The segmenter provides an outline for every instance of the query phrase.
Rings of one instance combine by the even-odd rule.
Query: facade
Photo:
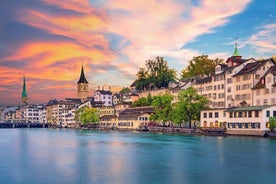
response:
[[[276,66],[271,66],[269,70],[259,79],[252,89],[253,91],[253,95],[254,99],[253,104],[257,106],[260,105],[275,105],[276,103]]]
[[[77,94],[78,98],[82,100],[83,101],[87,100],[87,99],[89,95],[89,84],[85,77],[84,72],[83,65],[82,65],[80,77],[78,82],[77,83]]]
[[[96,101],[98,101],[102,102],[104,106],[112,106],[112,93],[109,89],[108,91],[103,89],[104,90],[99,90],[99,89],[95,91],[94,96],[94,101],[98,102]]]
[[[24,122],[35,123],[47,123],[46,114],[46,109],[45,105],[26,105],[28,106],[24,106],[18,111],[21,111],[21,116],[20,120]]]
[[[149,116],[153,113],[153,109],[151,106],[147,106],[145,107],[141,107],[129,108],[125,110],[120,113],[119,114],[117,127],[121,129],[138,129],[140,126],[147,125],[150,123]]]
[[[55,100],[50,100],[46,106],[46,114],[47,122],[58,126],[67,127],[74,127],[76,123],[75,121],[75,117],[76,105],[73,101],[69,100],[63,100],[59,101]]]

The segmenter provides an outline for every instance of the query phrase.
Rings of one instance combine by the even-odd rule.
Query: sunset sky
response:
[[[239,53],[245,58],[269,58],[276,54],[276,17],[275,13],[276,1],[272,0],[173,0],[73,0],[6,0],[1,3],[0,10],[0,104],[18,104],[21,99],[23,76],[26,75],[27,89],[30,103],[39,103],[46,102],[52,99],[62,99],[68,97],[77,97],[76,86],[80,73],[82,63],[83,63],[86,77],[89,82],[91,93],[96,89],[98,85],[103,86],[107,89],[111,86],[115,90],[127,87],[135,80],[138,69],[144,66],[146,60],[152,59],[156,56],[162,56],[168,61],[169,67],[174,68],[179,72],[186,67],[189,60],[198,55],[205,54],[212,58],[226,59],[233,54],[235,38],[238,37]]]

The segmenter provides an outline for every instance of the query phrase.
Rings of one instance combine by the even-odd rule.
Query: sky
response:
[[[275,14],[276,0],[270,0],[170,0],[64,0],[60,1],[54,0],[8,0],[2,2],[0,8],[0,104],[18,104],[21,100],[21,95],[24,75],[26,79],[29,103],[45,103],[52,99],[63,99],[69,97],[73,98],[77,97],[76,84],[79,78],[82,64],[89,84],[91,97],[99,85],[107,90],[110,85],[113,91],[117,91],[124,87],[129,87],[136,78],[136,74],[140,68],[145,66],[145,61],[161,55],[167,61],[170,68],[174,68],[179,72],[187,66],[189,61],[195,56],[204,54],[212,58],[219,58],[225,60],[233,54],[235,41],[237,42],[239,51],[243,58],[269,58],[276,54],[276,21]]]

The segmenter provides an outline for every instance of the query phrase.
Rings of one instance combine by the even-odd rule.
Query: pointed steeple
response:
[[[237,48],[237,39],[239,38],[236,37],[235,47],[234,52],[232,56],[240,56],[240,55]]]
[[[24,74],[23,81],[23,88],[21,97],[22,103],[25,103],[23,104],[27,103],[28,97],[26,87],[25,75]]]
[[[83,64],[82,65],[81,72],[79,80],[77,83],[77,84],[82,83],[88,83],[88,82],[85,77],[84,73]]]

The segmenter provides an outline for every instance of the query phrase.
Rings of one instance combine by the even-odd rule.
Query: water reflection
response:
[[[276,169],[276,140],[246,137],[213,137],[151,134],[147,133],[109,132],[69,130],[41,129],[12,129],[8,130],[0,130],[0,145],[2,160],[0,166],[0,181],[4,183],[64,183],[68,184],[73,183],[262,183],[274,181],[274,172]]]

